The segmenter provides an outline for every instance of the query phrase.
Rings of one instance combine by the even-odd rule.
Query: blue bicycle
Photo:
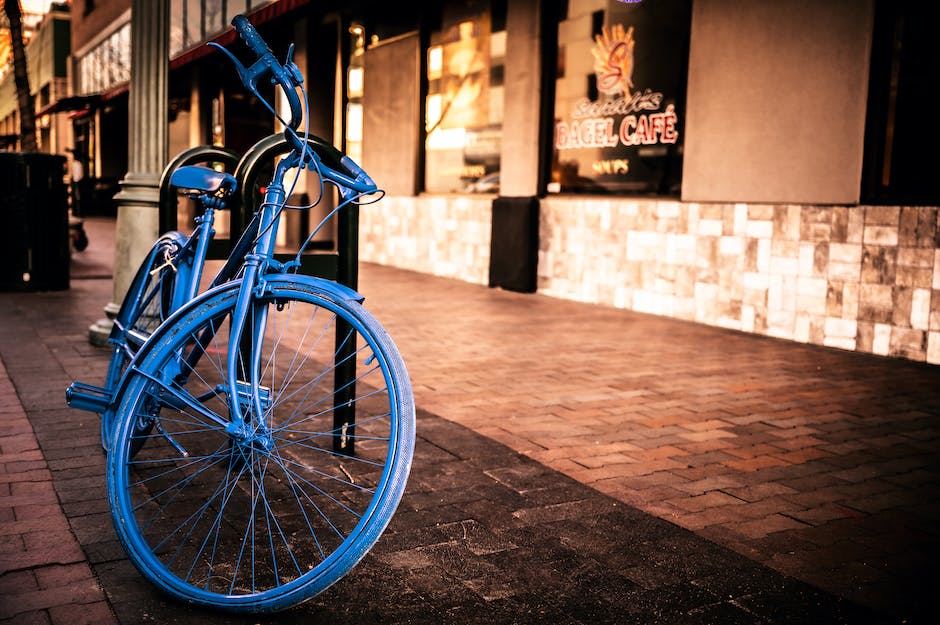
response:
[[[232,24],[258,59],[246,69],[227,51],[247,89],[259,97],[257,81],[271,78],[287,95],[292,116],[284,122],[287,153],[278,163],[255,219],[237,244],[214,286],[196,297],[208,236],[182,237],[170,235],[159,241],[138,276],[120,333],[129,341],[112,362],[108,390],[75,388],[72,398],[78,407],[97,411],[112,410],[113,425],[104,426],[109,449],[107,472],[112,518],[120,541],[139,571],[160,589],[189,602],[232,611],[272,611],[287,608],[320,593],[352,569],[378,539],[392,517],[405,488],[414,446],[415,412],[409,378],[399,352],[382,327],[362,305],[363,296],[340,284],[296,273],[300,259],[282,264],[273,258],[275,235],[289,192],[283,183],[289,170],[306,167],[337,188],[343,200],[336,210],[379,192],[375,184],[357,164],[322,141],[298,131],[306,99],[300,74],[290,57],[281,65],[245,17],[237,16]],[[200,168],[182,168],[173,183],[204,199],[211,231],[212,208],[233,191],[232,176]]]

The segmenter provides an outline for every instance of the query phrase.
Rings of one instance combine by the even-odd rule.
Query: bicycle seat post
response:
[[[214,214],[216,206],[225,200],[204,194],[198,198],[204,209],[202,214],[195,217],[196,226],[193,236],[196,240],[196,247],[192,275],[186,290],[184,302],[193,299],[198,292],[209,244],[215,234],[214,225]]]

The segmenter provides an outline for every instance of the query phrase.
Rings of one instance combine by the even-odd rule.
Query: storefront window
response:
[[[78,68],[79,86],[78,90],[80,95],[101,92],[130,79],[130,23],[128,22],[118,29],[80,59]]]
[[[432,33],[427,55],[428,93],[426,104],[426,156],[425,189],[431,192],[452,192],[493,191],[497,189],[483,189],[481,183],[495,178],[499,171],[503,108],[503,67],[505,52],[505,17],[486,1],[446,3],[442,9],[442,25],[440,31]],[[505,5],[498,11],[504,13]]]
[[[200,0],[185,0],[183,7],[183,18],[184,48],[188,48],[197,44],[203,40],[202,19],[202,9]],[[171,54],[175,51],[171,50]]]
[[[223,2],[223,0],[205,0],[204,31],[207,35],[213,33],[220,32],[229,26],[226,16],[226,6],[227,2]]]
[[[351,52],[347,76],[346,144],[346,152],[355,162],[361,162],[362,158],[363,112],[363,104],[365,44],[366,39],[365,28],[359,24],[354,24],[349,28],[350,46]]]
[[[558,66],[555,89],[554,142],[551,177],[547,190],[551,193],[616,193],[678,195],[680,189],[691,4],[686,0],[638,0],[630,3],[619,0],[596,0],[592,2],[569,2],[558,26]]]

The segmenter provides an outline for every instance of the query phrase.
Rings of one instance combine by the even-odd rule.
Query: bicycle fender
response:
[[[322,278],[303,274],[274,274],[265,277],[264,281],[273,286],[284,284],[300,284],[312,290],[325,292],[338,300],[362,303],[365,297],[346,285]]]

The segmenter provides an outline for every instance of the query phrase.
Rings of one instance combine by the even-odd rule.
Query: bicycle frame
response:
[[[272,259],[282,206],[287,195],[282,181],[289,170],[298,166],[303,156],[294,149],[277,164],[272,182],[267,186],[262,205],[213,283],[213,287],[220,286],[229,280],[239,268],[244,268],[229,331],[229,345],[238,345],[245,341],[259,345],[266,326],[268,312],[266,306],[252,311],[252,294],[263,290],[268,279],[275,281],[286,274],[281,264]],[[234,437],[242,439],[251,437],[263,444],[266,437],[264,395],[259,379],[261,350],[230,350],[226,364],[227,398],[231,420],[222,424],[216,415],[205,412],[182,394],[175,399],[223,426]],[[178,366],[165,370],[159,384],[170,391],[187,371],[193,371],[205,349],[192,349]],[[213,216],[208,209],[190,241],[196,240],[194,264],[204,258],[210,236]],[[354,419],[339,398],[338,428],[348,433],[344,442],[336,440],[334,447],[345,453],[353,453],[349,428],[354,427]],[[362,301],[363,297],[351,289],[327,280],[311,277],[310,279],[350,300]],[[215,332],[206,332],[197,338],[197,343],[204,348],[212,341]],[[250,399],[252,413],[259,417],[253,423],[246,418],[245,399]],[[123,390],[124,382],[132,371],[140,372],[133,362],[126,371],[119,388]],[[239,380],[239,364],[248,370],[248,380]],[[244,351],[250,354],[250,363],[238,363]],[[189,283],[187,291],[197,287],[198,279]],[[135,362],[144,356],[147,350],[141,350],[135,358]],[[355,387],[353,382],[346,387],[347,395]],[[250,323],[251,333],[246,335],[245,329]],[[164,402],[173,403],[173,399],[164,397]],[[193,271],[191,278],[198,278],[198,272]],[[177,309],[176,314],[184,314],[184,310]],[[345,346],[351,351],[355,346]]]
[[[302,137],[296,132],[306,107],[306,97],[303,108],[296,90],[301,89],[302,78],[288,51],[287,61],[282,66],[244,17],[238,16],[232,22],[240,36],[258,56],[257,62],[247,69],[226,50],[213,43],[232,60],[245,87],[277,116],[276,112],[258,93],[257,82],[268,75],[282,87],[290,105],[290,120],[283,121],[286,153],[277,163],[272,182],[266,187],[262,204],[232,249],[225,263],[211,283],[212,288],[229,282],[241,272],[238,295],[231,319],[229,345],[259,344],[267,321],[267,310],[252,311],[252,297],[268,277],[296,270],[300,265],[300,255],[310,240],[305,243],[293,262],[281,263],[274,259],[274,247],[281,213],[289,194],[284,185],[285,176],[291,169],[308,167],[319,175],[322,189],[328,181],[338,188],[342,201],[321,223],[325,222],[341,208],[363,195],[377,192],[377,186],[358,165],[326,142],[305,132]],[[175,255],[176,288],[166,309],[171,316],[196,298],[203,275],[204,264],[213,234],[214,212],[221,204],[204,199],[205,212],[196,219],[196,229]],[[260,352],[254,349],[229,351],[225,378],[231,419],[228,425],[233,435],[248,436],[245,413],[249,405],[261,420],[264,414],[263,394],[259,380]],[[124,331],[112,337],[117,349],[125,350],[131,361],[114,387],[104,389],[76,382],[66,392],[70,406],[107,415],[116,409],[127,380],[152,336],[140,336]],[[201,350],[193,350],[188,354],[179,354],[176,365],[161,373],[162,383],[184,382],[199,361]],[[338,390],[334,415],[337,429],[346,432],[354,426],[354,413]],[[336,355],[340,362],[336,370],[343,378],[342,389],[348,384],[354,389],[355,370],[346,361],[356,347],[344,345]],[[197,341],[204,349],[214,337],[216,328],[207,328]],[[337,451],[352,453],[344,441],[353,439],[344,435],[343,442],[333,442]],[[150,264],[155,265],[161,260],[151,256]],[[249,322],[252,329],[247,335],[244,328]],[[239,359],[244,379],[239,380]],[[137,343],[136,350],[130,348],[130,341]],[[346,329],[337,323],[337,332]],[[247,397],[251,398],[250,404],[242,402]],[[351,298],[362,299],[353,292]]]

